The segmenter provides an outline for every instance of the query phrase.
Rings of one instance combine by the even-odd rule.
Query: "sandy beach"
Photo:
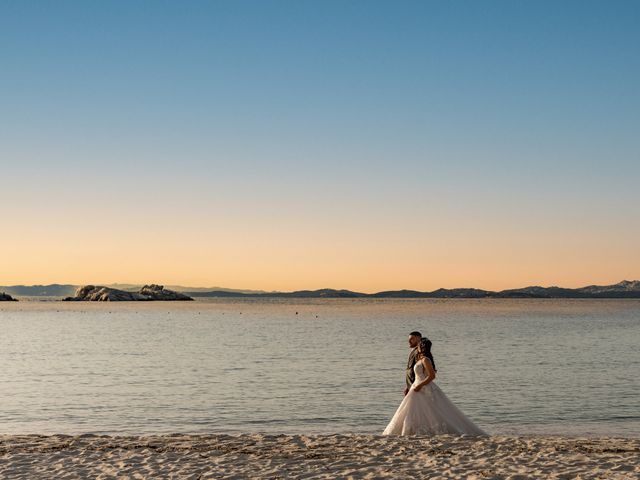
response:
[[[520,437],[499,436],[486,438],[434,437],[386,437],[370,435],[198,435],[175,434],[154,436],[40,435],[0,435],[0,477],[15,479],[56,478],[60,479],[161,478],[209,479],[252,478],[477,478],[520,479],[537,478],[630,479],[640,477],[640,439],[602,438]]]

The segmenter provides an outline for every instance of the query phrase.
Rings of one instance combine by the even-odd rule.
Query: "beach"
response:
[[[533,478],[628,479],[640,477],[640,439],[536,436],[502,436],[471,438],[446,436],[430,437],[386,437],[375,435],[277,435],[255,434],[231,435],[193,435],[174,434],[145,436],[61,435],[0,435],[0,477],[15,479],[55,478],[62,479],[161,478],[200,479],[353,478],[422,478],[437,479],[466,478],[524,479]]]

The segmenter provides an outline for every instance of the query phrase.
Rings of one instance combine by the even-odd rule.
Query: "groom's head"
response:
[[[412,331],[409,335],[408,343],[410,348],[416,348],[418,345],[422,337],[421,333],[417,331]]]

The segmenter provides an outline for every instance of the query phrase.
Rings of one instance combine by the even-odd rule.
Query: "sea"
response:
[[[409,332],[417,329],[432,340],[439,387],[468,417],[491,434],[640,437],[640,299],[212,299],[200,298],[192,302],[68,302],[25,299],[19,302],[0,302],[0,433],[131,434],[168,433],[381,433],[403,398]]]

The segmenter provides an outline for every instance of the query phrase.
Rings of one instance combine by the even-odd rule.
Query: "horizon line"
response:
[[[524,286],[504,288],[502,289],[491,289],[476,287],[440,287],[428,290],[423,290],[412,288],[394,288],[368,292],[346,288],[323,287],[317,288],[303,288],[288,290],[271,290],[248,288],[236,288],[217,286],[206,287],[204,286],[187,286],[178,284],[166,283],[134,283],[122,282],[100,283],[47,283],[0,285],[0,288],[31,287],[66,286],[79,287],[89,285],[111,287],[121,285],[134,287],[155,284],[167,287],[178,287],[187,292],[191,289],[206,290],[211,292],[227,290],[260,293],[289,293],[305,291],[319,291],[323,290],[344,291],[355,293],[372,294],[385,292],[410,291],[425,293],[434,292],[440,290],[458,290],[462,289],[477,290],[491,292],[497,292],[537,287],[544,288],[552,288],[575,289],[584,288],[594,286],[607,286],[618,285],[624,283],[631,283],[640,282],[640,280],[635,279],[631,280],[624,279],[614,283],[594,283],[584,284],[579,287],[563,287],[556,284],[550,285],[532,284]]]

